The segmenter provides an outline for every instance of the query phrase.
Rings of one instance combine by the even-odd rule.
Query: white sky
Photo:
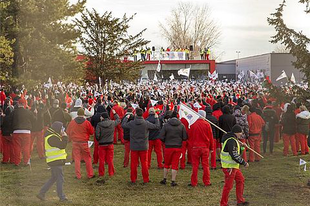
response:
[[[267,19],[275,10],[283,0],[191,0],[191,2],[202,3],[207,3],[211,8],[212,12],[212,16],[216,21],[220,27],[222,34],[220,41],[220,45],[216,48],[216,53],[222,53],[221,60],[228,60],[237,58],[236,51],[240,51],[240,57],[244,57],[272,52],[276,46],[270,43],[270,37],[275,34],[275,29],[267,24]],[[98,12],[103,14],[106,11],[112,11],[113,16],[122,17],[125,12],[128,16],[137,13],[136,17],[131,21],[129,33],[135,34],[145,28],[147,29],[143,37],[151,42],[148,46],[162,46],[167,47],[168,43],[161,35],[159,29],[159,22],[164,22],[169,15],[171,10],[176,6],[179,0],[91,0],[87,0],[86,7],[89,9],[95,8]],[[310,14],[307,15],[304,13],[305,5],[298,3],[298,0],[289,0],[285,9],[284,15],[285,23],[290,27],[298,31],[302,31],[310,37]],[[70,0],[70,2],[76,2],[76,0]]]

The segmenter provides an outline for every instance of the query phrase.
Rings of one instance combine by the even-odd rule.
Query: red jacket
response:
[[[188,135],[188,142],[191,147],[206,147],[210,149],[208,150],[214,150],[213,137],[212,129],[210,124],[204,120],[203,119],[199,119],[190,127]]]
[[[255,113],[257,112],[254,112],[250,114],[247,117],[247,118],[249,126],[249,133],[251,137],[251,134],[260,134],[262,130],[262,128],[265,124],[265,122],[262,118],[262,117],[257,114]]]
[[[223,115],[222,111],[219,109],[220,110],[216,110],[212,112],[212,116],[214,116],[218,119],[216,120],[219,120],[219,117]]]
[[[121,120],[124,116],[125,114],[125,113],[124,109],[120,106],[119,105],[115,105],[111,108],[114,110],[115,110],[115,111],[118,115]],[[111,120],[115,120],[112,110],[110,112],[110,116]]]
[[[70,139],[74,142],[85,142],[89,141],[89,137],[94,134],[94,129],[90,122],[83,117],[76,117],[75,119],[70,122],[67,129],[67,133]]]

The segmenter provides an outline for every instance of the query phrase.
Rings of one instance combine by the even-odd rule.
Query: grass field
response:
[[[122,167],[123,157],[123,145],[115,145],[115,158],[114,160],[116,172],[115,176],[111,178],[105,176],[106,183],[100,185],[96,183],[98,175],[98,168],[94,170],[97,177],[89,180],[86,177],[85,165],[81,163],[82,173],[82,180],[75,179],[74,169],[74,165],[64,167],[65,180],[64,189],[66,196],[72,201],[71,205],[141,206],[156,205],[170,206],[174,205],[181,206],[185,205],[196,206],[215,206],[219,205],[220,198],[223,185],[223,174],[221,170],[211,171],[211,178],[212,186],[205,188],[202,183],[202,169],[199,170],[199,185],[195,188],[191,188],[187,186],[190,181],[191,167],[189,166],[184,170],[180,170],[176,180],[179,186],[175,187],[159,185],[159,182],[162,178],[163,171],[156,168],[155,154],[153,154],[152,167],[149,172],[150,174],[150,183],[146,185],[142,185],[141,168],[139,168],[137,185],[130,185],[130,169]],[[275,153],[273,156],[267,155],[265,159],[258,163],[252,163],[248,169],[242,169],[246,179],[245,184],[245,199],[255,206],[310,206],[310,189],[307,185],[307,182],[310,177],[310,172],[299,171],[299,157],[282,157],[282,143],[275,144]],[[56,192],[56,188],[54,185],[46,196],[47,201],[41,203],[35,196],[41,187],[50,176],[50,172],[44,160],[39,160],[35,151],[32,160],[32,172],[28,166],[18,168],[11,165],[0,165],[0,205],[20,205],[24,206],[29,205],[60,205]],[[232,190],[230,198],[230,205],[236,205],[235,190]],[[310,155],[301,157],[305,160],[310,162]],[[71,152],[71,143],[67,149],[69,155]]]

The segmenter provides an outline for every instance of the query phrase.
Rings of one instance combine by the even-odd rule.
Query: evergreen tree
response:
[[[86,10],[86,12],[82,14],[81,19],[76,19],[76,24],[82,34],[80,41],[84,50],[84,55],[88,57],[90,62],[88,74],[90,75],[89,80],[95,76],[95,80],[100,76],[104,84],[106,79],[121,80],[135,80],[140,75],[141,65],[141,61],[134,62],[130,61],[126,61],[126,56],[132,54],[134,50],[144,46],[150,42],[142,38],[142,34],[147,29],[144,29],[135,35],[130,35],[128,32],[129,26],[129,22],[133,19],[135,15],[128,17],[125,15],[121,18],[112,17],[112,12],[106,12],[101,16],[94,8],[92,11]]]
[[[17,84],[34,85],[39,82],[46,81],[49,77],[66,82],[67,81],[76,80],[82,77],[82,65],[76,61],[77,50],[75,46],[79,33],[74,26],[69,20],[77,14],[83,11],[86,0],[80,0],[75,4],[70,4],[68,0],[3,0],[3,2],[10,2],[6,12],[3,18],[8,20],[1,25],[1,31],[8,40],[15,40],[12,46],[14,54],[14,61],[12,67],[12,77]]]

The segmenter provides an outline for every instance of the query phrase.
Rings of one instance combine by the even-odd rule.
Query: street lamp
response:
[[[236,51],[237,55],[237,59],[239,59],[239,55],[241,52],[240,51]]]

